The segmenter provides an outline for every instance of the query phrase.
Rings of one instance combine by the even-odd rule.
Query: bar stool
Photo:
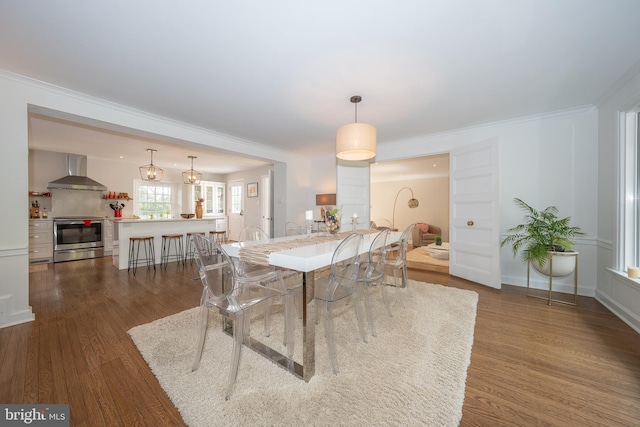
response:
[[[183,249],[183,234],[166,234],[162,236],[161,263],[166,270],[170,259],[174,259],[178,262],[184,262],[183,258],[184,254]],[[171,245],[173,241],[174,253],[171,253]]]
[[[222,245],[222,244],[226,243],[227,239],[226,235],[226,231],[210,231],[209,233],[212,240],[218,244]]]
[[[148,270],[152,264],[155,271],[155,261],[154,236],[141,236],[139,237],[130,237],[129,242],[128,272],[133,266],[133,274],[136,275],[137,266],[139,262],[146,262]],[[140,248],[141,244],[144,249],[145,254],[144,258],[140,258]]]
[[[195,248],[192,246],[191,241],[191,236],[194,235],[198,235],[205,236],[205,232],[189,232],[187,233],[186,234],[186,246],[184,259],[185,263],[188,258],[189,260],[192,265],[196,255]]]

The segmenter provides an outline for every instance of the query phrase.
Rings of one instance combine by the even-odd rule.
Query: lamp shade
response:
[[[317,194],[316,197],[316,205],[319,206],[332,206],[336,204],[336,194]]]
[[[371,125],[363,123],[352,123],[338,128],[336,138],[336,157],[340,159],[354,161],[366,160],[375,157],[376,153],[376,139],[377,135],[376,128]]]

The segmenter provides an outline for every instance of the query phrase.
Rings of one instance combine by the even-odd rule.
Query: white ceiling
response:
[[[63,0],[42,1],[4,0],[0,4],[0,69],[239,138],[282,149],[316,155],[333,151],[337,127],[354,121],[354,109],[348,98],[357,94],[364,97],[358,108],[358,120],[376,125],[379,144],[388,144],[398,140],[551,111],[599,103],[620,80],[640,69],[640,0],[428,0],[398,1],[366,0],[307,2],[292,0],[253,1],[155,0],[94,2]],[[171,159],[207,154],[203,152],[171,152]],[[34,125],[49,139],[50,120]],[[139,144],[132,144],[144,159],[148,155]],[[100,144],[88,144],[85,138],[83,149],[89,150]],[[135,156],[123,151],[130,143],[120,144],[124,156]]]
[[[438,155],[378,163],[372,163],[370,170],[370,182],[375,183],[399,181],[407,181],[431,178],[440,178],[449,176],[449,154]]]

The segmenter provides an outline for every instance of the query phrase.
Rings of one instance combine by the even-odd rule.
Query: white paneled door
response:
[[[244,198],[243,190],[244,186],[244,180],[229,181],[228,196],[229,228],[229,240],[233,240],[237,241],[241,231],[244,227],[244,208],[243,204]]]
[[[450,197],[451,201],[450,216],[450,274],[494,288],[501,289],[499,229],[498,149],[498,141],[494,139],[455,150],[450,152]]]
[[[272,176],[273,172],[269,170],[270,174],[261,176],[261,189],[260,198],[262,218],[262,229],[267,233],[269,237],[274,237],[273,217],[272,198]]]
[[[337,166],[337,207],[341,209],[342,217],[341,231],[351,230],[353,213],[357,216],[357,229],[369,228],[370,196],[370,165],[366,162],[349,162],[349,165],[344,165],[339,162]]]

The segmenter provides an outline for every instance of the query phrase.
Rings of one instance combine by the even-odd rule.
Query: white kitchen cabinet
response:
[[[195,200],[204,199],[203,205],[204,211],[204,217],[214,217],[224,214],[225,208],[225,184],[221,182],[217,182],[201,181],[201,183],[192,186],[192,195],[191,197],[193,205],[195,205]]]
[[[29,221],[29,263],[44,263],[53,262],[53,220],[33,219]]]
[[[103,224],[103,229],[104,237],[103,235],[104,245],[104,256],[108,256],[113,254],[114,244],[114,237],[113,233],[114,229],[114,225],[112,221],[106,220]]]

